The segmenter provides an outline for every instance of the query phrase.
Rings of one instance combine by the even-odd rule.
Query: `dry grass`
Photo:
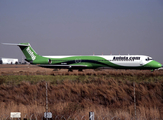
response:
[[[67,69],[63,69],[56,71],[52,70],[54,69],[43,68],[33,65],[0,65],[0,75],[55,75],[53,76],[60,75],[74,75],[78,76],[79,75],[83,76],[88,75],[96,75],[94,76],[101,75],[106,75],[123,76],[133,76],[135,75],[139,77],[144,76],[142,77],[154,76],[158,76],[163,75],[163,71],[161,70],[159,71],[157,70],[153,72],[150,72],[150,70],[123,70],[109,69],[97,70],[97,71],[90,69],[83,70],[83,72],[79,72],[76,70],[75,70],[72,72],[68,72],[68,70]]]
[[[58,102],[58,104],[54,104],[53,106],[50,106],[54,109],[49,109],[53,114],[53,118],[55,118],[57,116],[62,117],[64,114],[64,116],[67,120],[68,117],[80,119],[83,117],[86,119],[88,119],[89,113],[90,111],[94,111],[95,115],[95,118],[98,118],[99,120],[103,120],[103,118],[108,118],[110,119],[114,117],[117,118],[123,119],[130,120],[135,117],[134,113],[133,106],[130,106],[129,109],[118,109],[113,111],[112,108],[104,107],[106,106],[97,105],[93,105],[89,107],[82,109],[78,109],[78,107],[75,103],[69,102]],[[1,116],[6,116],[6,117],[10,114],[11,110],[12,112],[16,112],[18,111],[22,113],[22,117],[25,118],[25,117],[30,118],[31,115],[37,116],[38,119],[40,119],[45,111],[45,107],[44,106],[34,105],[35,104],[31,105],[16,104],[12,102],[11,102],[6,105],[7,104],[0,104],[1,110],[2,111]],[[158,108],[154,108],[138,107],[137,110],[137,119],[142,120],[147,119],[156,119],[161,118],[160,112]]]
[[[110,80],[106,80],[102,79],[101,81],[99,80],[89,83],[77,83],[67,80],[64,81],[63,84],[53,85],[49,83],[48,91],[49,101],[49,109],[53,114],[54,116],[59,115],[71,116],[76,117],[76,115],[87,115],[89,111],[94,111],[96,115],[100,117],[108,115],[113,117],[114,116],[124,119],[131,119],[134,115],[133,89],[133,85],[128,83],[128,84],[118,81],[112,79]],[[0,85],[0,104],[1,110],[8,114],[9,112],[18,111],[22,112],[24,114],[34,114],[39,115],[45,112],[45,82],[40,82],[36,84],[31,84],[28,82],[21,82],[18,86],[6,85]],[[150,84],[140,83],[136,84],[136,94],[137,108],[137,112],[139,119],[148,118],[160,118],[162,113],[163,99],[162,101],[163,95],[162,89],[163,87],[163,82],[158,82]],[[2,115],[5,113],[1,112],[0,114]]]
[[[136,96],[137,116],[138,120],[149,119],[163,118],[163,71],[158,71],[152,72],[145,70],[146,71],[130,70],[104,70],[100,71],[86,70],[83,72],[73,71],[75,72],[67,72],[66,70],[56,71],[34,68],[34,71],[30,70],[19,71],[11,70],[6,71],[1,69],[0,74],[1,74],[0,81],[0,107],[1,109],[0,116],[7,116],[10,112],[19,111],[21,112],[23,117],[28,115],[28,119],[31,114],[41,117],[45,111],[45,82],[42,81],[43,78],[48,77],[47,75],[51,75],[48,79],[52,79],[57,78],[54,80],[47,80],[48,81],[49,110],[53,113],[54,118],[59,115],[68,118],[68,117],[81,119],[81,116],[88,120],[88,114],[90,111],[94,111],[96,116],[95,117],[101,120],[107,116],[110,119],[115,116],[121,119],[131,120],[135,116],[134,112],[133,81],[136,81],[135,87]],[[6,84],[6,80],[5,76],[9,79],[15,78],[13,80],[9,80]],[[45,75],[47,76],[37,76],[35,80],[35,76],[32,75]],[[14,84],[14,80],[18,79],[17,84]],[[35,83],[30,81],[34,79]],[[20,78],[25,80],[18,81],[21,79]],[[15,76],[19,74],[19,77]],[[24,78],[22,75],[26,75]]]

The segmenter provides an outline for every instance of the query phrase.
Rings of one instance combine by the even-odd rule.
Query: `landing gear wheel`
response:
[[[71,69],[69,69],[68,72],[73,72],[73,70]]]
[[[80,69],[77,71],[81,72],[84,70]]]

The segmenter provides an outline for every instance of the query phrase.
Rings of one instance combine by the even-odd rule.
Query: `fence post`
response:
[[[137,120],[136,109],[136,102],[135,89],[135,82],[133,83],[134,89],[134,103],[135,115],[135,120]]]
[[[94,120],[94,112],[89,112],[89,120]]]
[[[48,85],[46,81],[46,120],[48,120],[47,114],[48,112]]]

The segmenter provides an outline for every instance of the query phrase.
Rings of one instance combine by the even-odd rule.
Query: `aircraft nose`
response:
[[[153,66],[156,68],[158,68],[162,67],[162,64],[156,61],[155,62]]]
[[[154,69],[158,69],[158,68],[162,67],[161,63],[158,62],[153,60],[153,61],[150,62],[147,66]]]
[[[159,68],[163,66],[162,65],[161,63],[158,63],[158,66]]]

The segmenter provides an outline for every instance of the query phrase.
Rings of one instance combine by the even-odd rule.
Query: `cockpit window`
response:
[[[146,61],[153,60],[151,57],[148,57],[146,60]]]

